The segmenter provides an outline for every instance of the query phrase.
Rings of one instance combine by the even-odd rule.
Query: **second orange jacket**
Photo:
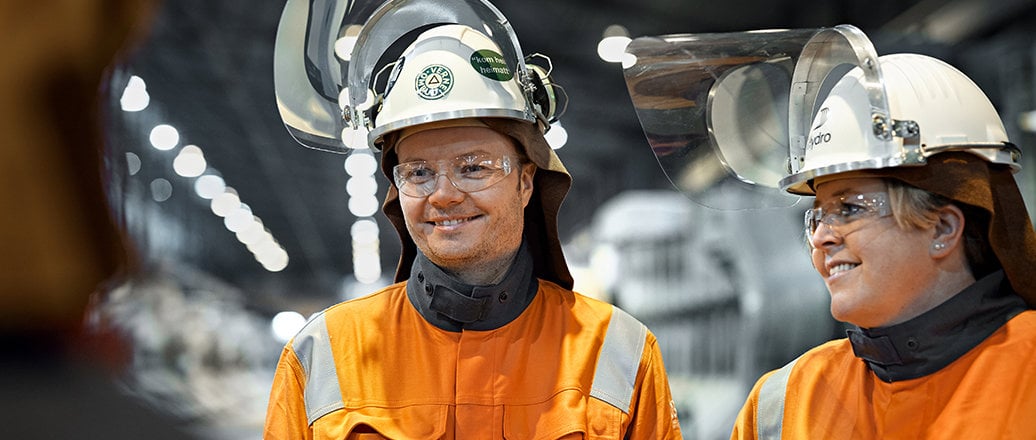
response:
[[[1036,310],[1018,314],[974,348],[937,372],[914,379],[890,382],[882,381],[855,355],[847,339],[832,341],[811,350],[783,369],[768,373],[758,380],[737,420],[731,439],[773,438],[766,423],[759,423],[759,416],[773,400],[759,397],[767,383],[780,383],[779,376],[786,374],[787,382],[771,391],[780,393],[779,428],[783,439],[880,439],[884,440],[987,439],[993,440],[1036,439]]]

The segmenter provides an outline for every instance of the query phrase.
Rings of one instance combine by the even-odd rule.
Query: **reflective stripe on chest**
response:
[[[629,414],[637,376],[647,336],[647,328],[627,313],[613,306],[612,313],[595,368],[590,396],[612,405],[624,413]],[[314,316],[294,339],[293,350],[304,371],[305,377],[304,397],[308,423],[312,423],[326,414],[344,407],[344,403],[324,313]]]

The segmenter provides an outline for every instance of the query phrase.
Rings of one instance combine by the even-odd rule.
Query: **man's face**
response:
[[[400,192],[399,199],[408,230],[418,249],[435,264],[453,273],[490,270],[513,257],[521,243],[524,220],[524,209],[532,196],[534,167],[531,163],[523,166],[516,163],[517,151],[512,139],[489,128],[464,126],[435,129],[419,132],[403,139],[396,147],[399,163],[423,161],[429,165],[425,173],[442,173],[435,177],[434,188],[426,197],[416,197]],[[459,158],[479,156],[492,158],[511,157],[512,171],[501,180],[483,189],[466,193],[453,185],[447,175]]]

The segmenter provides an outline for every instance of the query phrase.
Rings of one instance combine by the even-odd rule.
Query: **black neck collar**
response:
[[[450,331],[473,330],[492,330],[507,324],[519,316],[531,302],[539,287],[534,277],[532,257],[523,241],[512,265],[500,283],[487,286],[475,286],[464,283],[446,273],[419,252],[414,261],[406,289],[410,302],[428,322],[444,330]]]
[[[936,372],[960,357],[983,341],[1011,318],[1027,308],[1023,300],[1014,293],[1001,270],[985,276],[944,303],[913,319],[893,326],[870,329],[855,328],[847,331],[855,355],[864,360],[872,371],[881,379],[887,382],[914,379]]]

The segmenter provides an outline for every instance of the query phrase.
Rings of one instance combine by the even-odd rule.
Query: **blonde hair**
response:
[[[962,203],[958,203],[946,198],[894,179],[884,178],[894,219],[899,227],[906,229],[922,229],[934,225],[938,220],[937,209],[953,204],[965,214],[963,235],[965,254],[973,277],[980,278],[1002,267],[992,250],[988,237],[989,216],[985,211]]]

